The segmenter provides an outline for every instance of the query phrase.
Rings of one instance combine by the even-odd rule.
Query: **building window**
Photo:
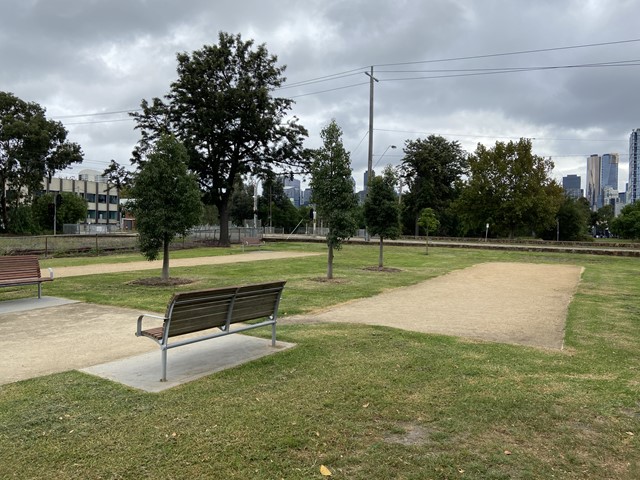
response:
[[[109,203],[112,204],[118,204],[118,196],[113,195],[109,195]]]
[[[96,217],[96,211],[94,210],[88,210],[87,218],[88,217],[90,219],[95,219]]]
[[[106,195],[102,194],[99,194],[98,197],[98,203],[105,204],[107,203],[107,200]]]
[[[91,193],[87,193],[86,196],[87,203],[88,202],[90,202],[95,203],[96,199],[96,195]],[[95,211],[94,213],[94,219],[95,217]]]
[[[117,220],[117,212],[115,211],[110,211],[108,216],[110,220]]]

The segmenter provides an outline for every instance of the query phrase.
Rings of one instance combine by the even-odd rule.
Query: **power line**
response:
[[[554,47],[539,49],[525,50],[487,54],[407,62],[401,62],[381,64],[374,64],[375,67],[387,67],[424,64],[499,57],[558,51],[635,43],[640,42],[640,38],[634,39]],[[384,79],[380,81],[398,81],[419,80],[437,78],[448,78],[460,76],[467,76],[490,75],[538,70],[572,68],[583,68],[597,66],[603,67],[628,66],[637,66],[629,62],[638,62],[638,60],[631,60],[625,65],[620,62],[603,62],[599,64],[591,64],[533,67],[506,67],[499,69],[481,69],[477,72],[465,73],[446,75],[440,75],[428,77],[409,77]],[[363,72],[364,67],[353,69],[296,82],[280,87],[274,90],[281,90],[337,80],[358,75]],[[143,109],[134,109],[106,112],[56,116],[51,118],[64,119],[138,112]],[[351,88],[368,84],[370,82],[362,82],[343,86],[296,95],[287,97],[293,99]],[[402,71],[390,71],[387,73],[405,73]],[[106,120],[99,123],[107,123],[111,121]],[[112,121],[125,121],[120,119]],[[85,122],[77,122],[81,124]]]
[[[142,109],[132,109],[128,110],[124,110],[105,112],[99,112],[83,114],[63,115],[55,116],[50,117],[56,119],[79,118],[84,117],[101,116],[119,114],[128,113],[126,114],[142,111]]]
[[[511,136],[493,135],[473,134],[451,133],[428,132],[424,131],[413,131],[394,129],[380,129],[376,128],[375,131],[379,131],[393,133],[403,133],[419,135],[437,135],[442,136],[480,138],[498,138],[516,140],[523,138],[528,138],[534,140],[557,141],[573,141],[596,142],[619,142],[621,139],[595,139],[573,138],[534,137],[525,135],[521,136]]]
[[[640,38],[636,39],[623,40],[607,42],[584,44],[537,49],[507,52],[469,56],[438,59],[419,61],[405,62],[382,64],[373,65],[379,67],[422,64],[431,63],[447,62],[465,60],[490,58],[506,56],[510,56],[537,53],[575,49],[590,48],[604,46],[616,45],[640,42]]]

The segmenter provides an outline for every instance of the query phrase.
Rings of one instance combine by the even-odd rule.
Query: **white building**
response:
[[[88,213],[86,223],[91,224],[118,224],[120,220],[119,193],[116,187],[111,187],[104,181],[99,172],[92,170],[82,170],[79,174],[78,179],[62,178],[43,179],[43,188],[45,193],[59,193],[64,192],[73,193],[78,195],[86,200],[88,209]]]

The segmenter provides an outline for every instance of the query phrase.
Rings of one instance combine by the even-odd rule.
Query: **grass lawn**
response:
[[[365,246],[347,246],[336,254],[334,272],[338,282],[317,281],[326,273],[326,256],[214,266],[172,269],[172,276],[194,278],[197,283],[177,288],[131,286],[127,283],[155,272],[135,272],[59,279],[44,286],[45,294],[162,312],[172,291],[287,278],[281,314],[297,314],[417,282],[488,260],[577,264],[585,268],[581,284],[569,310],[564,351],[554,351],[357,325],[305,324],[278,326],[278,339],[299,344],[296,348],[156,394],[145,393],[74,371],[0,386],[0,478],[180,478],[297,479],[323,478],[319,467],[325,465],[336,479],[640,479],[640,357],[638,350],[640,335],[640,259],[597,256],[430,248],[428,257],[422,248],[385,247],[385,265],[402,271],[378,272],[362,269],[377,264],[377,244]],[[323,245],[277,244],[268,248],[327,252]],[[34,294],[32,289],[0,289],[0,300]],[[87,260],[64,259],[67,265]]]

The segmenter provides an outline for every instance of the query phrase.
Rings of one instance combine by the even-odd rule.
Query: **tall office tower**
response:
[[[590,208],[595,211],[599,208],[601,184],[601,165],[602,163],[600,155],[594,154],[587,158],[587,169],[586,192],[586,196],[589,202]]]
[[[564,189],[566,195],[572,198],[577,199],[582,197],[581,181],[581,177],[576,175],[568,175],[562,178],[563,189]]]
[[[296,179],[291,179],[285,176],[283,179],[284,188],[284,192],[290,199],[294,205],[294,206],[299,207],[301,204],[301,184],[300,180]]]
[[[601,182],[599,207],[600,207],[610,204],[614,198],[617,203],[618,195],[618,176],[619,156],[616,152],[602,155],[601,160]]]
[[[640,150],[639,146],[640,140],[640,128],[632,130],[629,141],[629,180],[627,190],[627,204],[635,203],[637,201],[640,194]]]
[[[618,176],[619,156],[616,152],[602,155],[601,160],[601,190],[605,187],[610,187],[618,191]]]
[[[366,192],[368,188],[368,171],[365,171],[364,174],[364,184],[363,191]],[[375,172],[376,171],[372,170],[372,177],[375,177]]]

